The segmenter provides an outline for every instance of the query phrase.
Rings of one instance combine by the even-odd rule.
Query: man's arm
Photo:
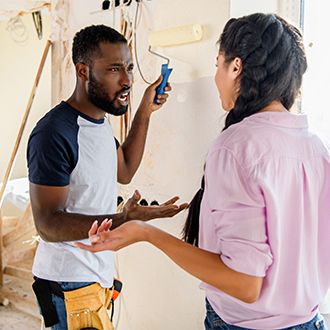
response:
[[[37,231],[43,240],[50,242],[74,241],[83,239],[88,237],[88,231],[96,219],[100,224],[105,218],[112,219],[112,228],[116,228],[126,221],[133,219],[137,219],[145,221],[157,218],[172,217],[187,207],[187,203],[179,206],[174,204],[179,198],[175,197],[162,205],[158,206],[142,206],[137,203],[141,197],[137,191],[134,194],[126,203],[121,213],[98,215],[88,215],[73,213],[69,213],[65,211],[65,205],[68,194],[68,186],[62,187],[56,187],[37,185],[30,182],[30,197],[34,220]]]
[[[64,209],[68,194],[69,186],[61,187],[56,187],[37,185],[30,182],[30,195],[31,203],[35,224],[37,231],[43,240],[51,242],[73,241],[83,239],[88,237],[88,232],[92,223],[96,220],[102,221],[102,220],[109,215],[95,215],[91,216],[87,215],[66,212]],[[125,221],[124,214],[121,213],[111,215],[111,219],[113,219],[113,225],[117,227]]]
[[[157,101],[161,104],[156,104],[153,102],[156,89],[161,82],[162,79],[160,75],[157,81],[147,88],[135,115],[130,131],[124,143],[117,149],[118,165],[118,182],[124,184],[128,184],[131,180],[137,170],[142,158],[144,150],[151,113],[162,107],[162,105],[166,102],[168,95],[164,94],[159,95]],[[164,88],[166,92],[170,91],[171,87],[169,85]]]

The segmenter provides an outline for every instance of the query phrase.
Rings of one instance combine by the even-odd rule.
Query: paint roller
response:
[[[168,62],[162,65],[161,72],[163,79],[161,83],[157,88],[156,92],[156,96],[153,102],[158,104],[157,99],[157,95],[164,93],[164,89],[168,81],[169,76],[173,69],[169,69],[168,66],[170,60],[166,57],[152,51],[151,52],[151,47],[164,47],[173,46],[195,42],[201,40],[203,36],[203,28],[199,23],[181,26],[153,32],[149,34],[148,38],[149,46],[149,52],[162,58]]]

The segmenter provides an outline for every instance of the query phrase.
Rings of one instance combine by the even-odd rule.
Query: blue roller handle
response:
[[[168,80],[169,76],[171,73],[173,69],[171,68],[169,69],[167,64],[163,64],[162,67],[161,72],[162,77],[163,75],[163,79],[161,83],[157,88],[156,91],[156,95],[154,101],[154,103],[159,104],[161,104],[157,102],[157,96],[160,94],[164,94],[164,88],[166,87]]]

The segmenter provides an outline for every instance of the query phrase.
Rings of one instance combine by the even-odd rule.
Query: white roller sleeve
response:
[[[171,46],[189,43],[201,40],[203,36],[203,28],[199,23],[189,25],[177,27],[167,29],[153,32],[149,34],[148,39],[149,45],[153,47],[162,47]]]

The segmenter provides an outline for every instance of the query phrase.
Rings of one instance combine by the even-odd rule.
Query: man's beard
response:
[[[90,74],[89,78],[88,91],[87,90],[88,97],[92,104],[104,111],[115,116],[120,116],[126,113],[128,109],[128,105],[124,106],[115,106],[114,102],[120,94],[129,88],[124,88],[115,94],[114,100],[111,100],[108,94],[105,90],[102,84],[97,81],[90,67]]]

